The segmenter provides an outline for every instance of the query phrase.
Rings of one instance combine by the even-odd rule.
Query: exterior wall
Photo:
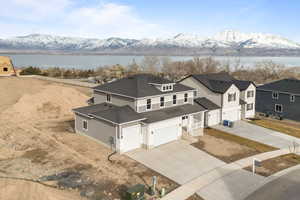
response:
[[[189,119],[188,130],[189,134],[193,136],[201,136],[203,135],[203,131],[205,119],[204,112],[201,112],[197,113],[189,115]]]
[[[193,91],[186,91],[188,92],[174,93],[169,93],[164,95],[140,99],[139,98],[136,102],[137,109],[137,112],[144,112],[156,110],[165,108],[175,106],[186,104],[193,104]],[[165,106],[164,107],[160,107],[160,97],[164,97]],[[147,110],[147,99],[151,99],[151,109]],[[177,94],[177,104],[173,105],[173,95]],[[187,93],[188,95],[188,102],[184,102],[184,94]]]
[[[111,148],[110,142],[110,138],[113,137],[116,144],[116,132],[117,128],[111,124],[107,123],[108,122],[98,120],[96,119],[92,119],[76,114],[75,115],[75,127],[76,133],[78,133],[89,137],[96,140],[96,141],[101,143],[110,148]],[[88,130],[84,130],[83,127],[83,122],[85,119],[88,123]],[[116,145],[115,146],[114,144],[113,148],[116,149]]]
[[[118,130],[117,137],[118,143],[117,148],[120,153],[123,153],[125,148],[126,142],[125,143],[122,139],[124,135],[123,128],[128,128],[126,127],[134,126],[138,125],[140,130],[139,134],[141,134],[141,128],[141,124],[138,122],[131,122],[133,123],[123,124],[125,125],[120,125]],[[143,136],[141,135],[140,138],[141,139],[140,143],[140,147],[144,146],[143,145]],[[133,136],[135,136],[134,134]]]
[[[135,106],[134,99],[124,97],[111,94],[111,102],[108,102],[109,103],[120,106],[128,105],[135,109]],[[95,104],[103,103],[107,102],[107,99],[106,93],[95,91],[94,92],[93,97],[94,95],[94,100]]]
[[[188,77],[180,82],[182,84],[196,89],[197,91],[197,95],[193,98],[204,97],[205,97],[216,104],[220,106],[221,106],[222,99],[222,95],[217,93],[215,93],[211,91],[206,87],[198,81],[196,80],[192,77]]]
[[[221,109],[217,109],[215,110],[207,111],[205,114],[205,120],[206,120],[205,122],[206,126],[213,126],[221,123]]]
[[[265,91],[257,89],[256,102],[256,111],[272,115],[280,115],[284,118],[293,120],[300,121],[300,95],[295,95],[295,102],[290,102],[290,94],[286,93],[280,93],[279,91],[279,98],[277,99],[273,99],[272,96],[272,91]],[[281,104],[283,107],[283,111],[284,112],[280,113],[275,112],[275,104]]]
[[[237,107],[241,104],[239,102],[240,98],[240,92],[238,88],[234,85],[233,85],[223,94],[223,98],[222,107],[223,109]],[[233,101],[229,102],[228,99],[228,95],[233,93],[236,93],[236,97],[235,101]]]
[[[241,92],[241,99],[242,99],[246,102],[248,103],[246,104],[253,104],[253,109],[248,111],[247,110],[247,105],[246,105],[242,108],[244,109],[243,111],[244,115],[243,118],[253,118],[255,116],[256,96],[256,88],[252,83],[247,89]],[[247,92],[249,91],[254,91],[254,96],[252,97],[247,97]]]

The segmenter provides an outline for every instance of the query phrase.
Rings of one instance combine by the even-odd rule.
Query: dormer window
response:
[[[279,93],[277,92],[272,92],[272,98],[274,99],[278,99],[279,97]]]
[[[168,91],[172,91],[173,89],[173,85],[171,84],[164,84],[163,86],[162,84],[161,90],[164,92]]]
[[[184,101],[185,103],[188,102],[188,93],[185,93],[184,96]]]

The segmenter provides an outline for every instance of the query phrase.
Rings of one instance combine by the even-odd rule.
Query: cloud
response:
[[[0,16],[4,16],[6,20],[2,22],[2,26],[12,28],[14,31],[20,29],[21,33],[26,32],[31,34],[33,30],[41,32],[39,33],[61,34],[69,36],[92,37],[122,37],[137,38],[150,37],[167,34],[167,32],[160,25],[143,20],[132,6],[123,4],[111,3],[100,3],[89,5],[80,5],[76,4],[75,0],[11,0],[7,6],[10,11],[13,7],[15,12],[6,12],[0,13]],[[24,22],[26,26],[24,31]],[[15,35],[20,34],[17,31]]]

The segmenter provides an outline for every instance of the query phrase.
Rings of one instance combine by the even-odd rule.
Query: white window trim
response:
[[[253,98],[254,96],[254,90],[251,90],[247,91],[247,98]],[[250,92],[251,95],[250,96],[248,95]]]
[[[184,93],[184,103],[188,103],[188,99],[189,97],[188,93]],[[187,97],[185,97],[186,94]],[[185,100],[186,98],[186,102]]]
[[[84,131],[88,131],[88,121],[87,120],[83,120],[82,122],[82,126]],[[84,123],[86,122],[87,126],[87,128],[84,127]]]
[[[275,104],[275,109],[274,107],[275,112],[280,113],[284,112],[283,111],[283,107],[282,104]],[[277,111],[276,109],[276,106],[281,106],[281,111]]]
[[[273,91],[272,94],[272,99],[279,99],[279,92],[277,92]],[[277,97],[274,97],[274,94],[277,94]]]
[[[159,101],[160,107],[161,108],[165,107],[165,98],[163,97],[160,97],[160,103]],[[163,104],[163,106],[161,106],[162,100],[161,102],[161,98],[163,98],[164,99]]]
[[[178,102],[177,95],[174,95],[172,97],[172,105],[178,105],[177,104]],[[174,104],[174,96],[176,97],[175,100],[176,103]]]
[[[146,110],[151,110],[152,108],[152,99],[150,99],[150,104],[150,108],[148,108],[148,104],[149,106],[148,101],[149,99],[146,99]]]
[[[111,94],[106,94],[106,102],[111,102]],[[108,97],[110,97],[108,98]],[[108,100],[109,99],[109,100]]]
[[[250,103],[246,105],[246,110],[248,111],[252,111],[254,108],[254,104],[252,103]],[[248,109],[248,105],[252,105],[251,109]]]
[[[290,95],[290,102],[295,102],[296,96],[294,95]],[[293,98],[292,99],[292,97],[293,97]]]

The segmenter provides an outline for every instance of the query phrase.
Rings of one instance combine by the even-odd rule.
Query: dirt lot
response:
[[[192,145],[222,160],[227,163],[233,162],[241,159],[261,153],[269,151],[275,150],[275,148],[253,141],[224,132],[215,129],[209,128],[204,130],[204,136],[200,137],[198,142],[193,144]]]
[[[250,123],[257,125],[274,130],[289,135],[300,138],[300,123],[298,122],[287,120],[279,120],[268,118],[262,117],[258,117],[250,121]]]
[[[73,200],[81,199],[80,194],[90,199],[103,198],[108,199],[121,199],[124,191],[128,187],[138,183],[150,185],[153,175],[158,176],[158,189],[164,187],[168,190],[175,189],[178,185],[153,171],[138,163],[124,155],[116,155],[112,157],[113,163],[109,162],[106,157],[113,152],[94,141],[82,136],[74,134],[73,125],[73,114],[70,109],[77,107],[84,106],[90,92],[88,88],[83,88],[28,78],[7,77],[0,80],[0,176],[18,177],[35,179],[63,172],[75,172],[78,174],[72,175],[61,175],[63,179],[52,181],[51,185],[57,185],[59,181],[61,184],[65,184],[66,180],[72,183],[76,192],[68,190],[59,190],[29,182],[0,179],[0,184],[6,184],[10,192],[5,192],[8,190],[0,190],[0,199],[23,200],[39,200],[39,194],[49,194],[49,199],[75,199]],[[37,195],[20,197],[13,195],[15,191],[27,193],[29,191]],[[196,196],[193,200],[200,199]]]
[[[269,176],[275,173],[293,166],[300,164],[300,156],[295,154],[287,154],[281,156],[262,161],[262,166],[256,168],[256,173],[261,175],[264,176]],[[252,166],[247,166],[249,167],[245,168],[247,170],[252,172]]]

